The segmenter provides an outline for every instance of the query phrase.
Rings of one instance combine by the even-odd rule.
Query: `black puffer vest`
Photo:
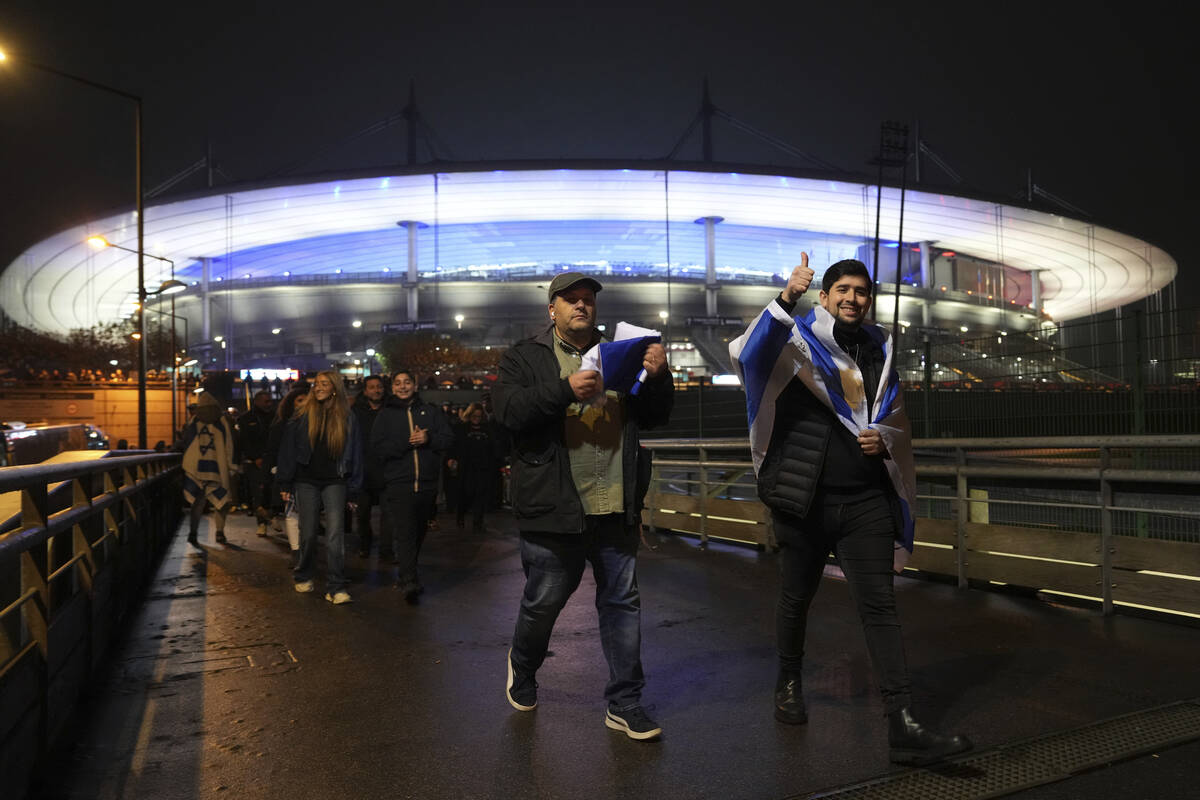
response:
[[[835,421],[831,412],[797,379],[793,378],[776,401],[775,423],[765,459],[759,470],[757,484],[759,497],[768,508],[803,518],[807,514],[820,478],[827,446]]]

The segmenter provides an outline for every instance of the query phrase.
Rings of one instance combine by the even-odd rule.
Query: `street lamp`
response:
[[[173,317],[171,336],[171,368],[172,374],[171,403],[172,437],[178,429],[177,392],[177,378],[178,368],[176,332],[175,320],[181,319],[175,313],[175,298],[171,296],[171,312],[165,312],[158,309],[150,309],[161,315]],[[171,269],[171,278],[163,282],[156,291],[144,291],[144,283],[138,296],[147,298],[152,296],[173,295],[186,290],[188,285],[174,278],[175,265],[173,260],[165,257],[142,253],[144,255],[168,263]],[[110,242],[102,235],[94,235],[87,239],[88,244],[100,249],[110,247],[132,253],[137,253],[138,251]],[[144,340],[144,318],[139,317],[139,332],[134,335],[135,339]],[[186,317],[182,317],[185,328],[185,350],[189,341]],[[136,304],[140,311],[146,301],[141,298]],[[139,377],[139,391],[144,392],[144,382]],[[145,361],[141,361],[142,372],[146,369]],[[140,408],[145,408],[140,397]]]
[[[138,297],[139,301],[138,330],[142,335],[138,349],[138,448],[147,449],[146,366],[146,343],[144,317],[144,308],[146,293],[144,283],[144,196],[142,163],[143,157],[142,124],[142,100],[140,96],[39,63],[22,59],[16,63],[119,96],[135,103],[135,164],[136,208],[138,236]],[[10,55],[0,51],[0,64],[10,60]]]

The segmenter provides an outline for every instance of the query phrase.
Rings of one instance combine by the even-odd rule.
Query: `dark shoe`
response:
[[[216,542],[222,544],[226,544],[227,540],[223,530],[218,530],[215,535]]]
[[[407,581],[401,583],[401,590],[407,603],[411,605],[418,605],[419,596],[424,590],[417,581]]]
[[[199,547],[198,538],[198,533],[194,531],[189,532],[187,539],[188,544],[193,545],[191,546]]]
[[[528,676],[521,675],[516,671],[512,662],[510,649],[506,660],[507,666],[506,697],[511,706],[517,710],[525,712],[534,710],[537,705],[537,684],[532,675]]]
[[[662,731],[661,727],[647,716],[644,710],[639,705],[623,711],[609,707],[606,712],[605,725],[611,729],[621,731],[631,738],[637,740],[647,740],[655,738],[661,735]]]
[[[796,725],[806,723],[808,719],[802,692],[802,682],[799,674],[780,671],[775,688],[774,701],[775,708],[774,715],[777,720],[784,723]]]
[[[912,717],[911,708],[904,708],[888,714],[888,726],[890,753],[890,760],[895,763],[916,766],[931,764],[952,755],[969,750],[974,746],[967,737],[960,735],[947,736],[924,727]]]

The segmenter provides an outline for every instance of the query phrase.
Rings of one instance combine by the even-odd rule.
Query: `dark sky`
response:
[[[358,3],[98,3],[7,0],[0,7],[0,48],[144,96],[146,186],[151,188],[200,158],[209,139],[219,162],[238,181],[259,178],[400,110],[413,78],[422,115],[454,158],[461,160],[579,157],[653,158],[667,153],[698,110],[702,77],[709,76],[714,103],[744,122],[851,171],[869,173],[883,119],[920,120],[923,137],[978,192],[1008,197],[1023,188],[1026,166],[1046,189],[1091,213],[1097,223],[1146,237],[1180,261],[1180,306],[1200,305],[1193,227],[1192,150],[1185,155],[1183,116],[1194,101],[1197,69],[1182,20],[1147,3],[851,3],[796,4],[790,13],[744,4],[628,9],[585,7],[518,9]],[[133,204],[132,104],[11,63],[0,67],[0,267],[38,239],[97,214]],[[403,128],[397,127],[310,164],[308,170],[375,166],[404,160]],[[802,165],[718,121],[715,138],[717,160]],[[692,141],[682,157],[699,158],[699,140]]]

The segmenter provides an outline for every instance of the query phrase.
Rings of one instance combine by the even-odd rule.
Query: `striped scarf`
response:
[[[916,486],[910,427],[903,406],[898,375],[893,366],[893,347],[888,333],[878,325],[866,324],[862,328],[884,352],[885,361],[872,408],[867,407],[862,374],[855,361],[834,341],[834,317],[818,304],[803,318],[792,318],[777,302],[772,301],[741,336],[729,343],[730,356],[746,393],[752,459],[757,474],[767,453],[774,425],[777,398],[794,377],[834,413],[835,418],[856,436],[868,427],[879,431],[890,457],[883,462],[901,505],[902,530],[898,530],[895,569],[901,569],[913,547]]]

